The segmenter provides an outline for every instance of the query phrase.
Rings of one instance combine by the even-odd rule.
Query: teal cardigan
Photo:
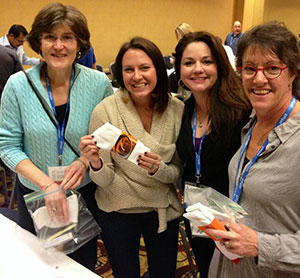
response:
[[[21,71],[11,76],[7,82],[2,95],[0,113],[0,155],[2,160],[10,169],[15,170],[16,166],[24,159],[29,159],[41,170],[48,175],[48,166],[58,166],[58,157],[57,130],[49,118],[29,84],[23,72]],[[70,95],[70,107],[68,120],[65,131],[65,136],[74,149],[78,150],[79,143],[82,136],[88,134],[88,129],[90,116],[95,106],[107,96],[111,95],[113,91],[109,80],[104,73],[76,64],[75,65],[75,76]],[[28,70],[27,71],[45,101],[49,106],[49,110],[52,114],[52,109],[49,100],[48,95],[41,82],[40,77],[40,71],[43,63]],[[65,142],[63,150],[62,165],[67,166],[77,158],[73,151],[72,151]],[[19,178],[22,184],[33,190],[38,190],[37,186],[33,184],[19,173]],[[89,176],[87,172],[86,179],[82,182],[81,187],[90,182]]]

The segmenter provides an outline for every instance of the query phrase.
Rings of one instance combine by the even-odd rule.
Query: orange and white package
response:
[[[219,251],[223,253],[227,258],[231,260],[235,263],[238,263],[238,259],[242,257],[241,256],[234,254],[230,252],[220,243],[220,239],[214,237],[205,231],[206,228],[215,229],[219,230],[226,231],[225,227],[218,219],[222,220],[231,221],[226,215],[221,213],[201,204],[202,203],[196,203],[186,208],[187,212],[182,215],[191,221],[193,225],[197,226],[200,230],[204,232],[212,239],[213,239]]]
[[[137,159],[139,155],[151,150],[145,146],[142,142],[130,135],[122,131],[109,123],[105,123],[104,125],[99,128],[93,133],[94,139],[97,143],[96,144],[99,148],[108,150],[112,150],[115,154],[136,164],[137,164]]]
[[[206,232],[205,231],[206,228],[221,230],[226,231],[226,230],[223,224],[214,216],[215,212],[210,208],[205,206],[200,203],[196,203],[196,204],[190,206],[186,208],[186,213],[183,214],[184,217],[188,219],[192,222],[194,226],[198,227],[200,230],[204,232],[211,238],[215,241],[216,241],[220,240],[213,237],[213,236]],[[218,212],[218,216],[222,219],[224,219],[228,220],[226,216],[222,215]]]

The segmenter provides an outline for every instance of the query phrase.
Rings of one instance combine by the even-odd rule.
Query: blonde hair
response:
[[[187,23],[182,23],[178,25],[175,29],[175,34],[178,41],[185,35],[189,33],[192,33],[193,31],[192,27]]]

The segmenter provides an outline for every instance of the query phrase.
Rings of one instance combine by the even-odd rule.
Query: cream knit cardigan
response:
[[[182,213],[183,209],[175,191],[175,185],[181,171],[175,144],[179,133],[184,105],[181,101],[174,97],[170,97],[168,106],[162,115],[154,114],[150,134],[145,130],[138,114],[126,90],[118,90],[115,94],[107,98],[96,106],[92,114],[90,122],[89,131],[91,133],[104,123],[108,122],[138,139],[153,152],[159,154],[162,158],[161,164],[157,172],[152,176],[144,169],[124,159],[120,158],[115,155],[111,155],[109,151],[100,150],[100,154],[104,162],[104,166],[98,171],[90,170],[90,177],[98,186],[96,193],[96,198],[99,208],[104,211],[108,212],[132,209],[132,210],[144,208],[147,209],[151,208],[158,212],[159,220],[159,227],[158,232],[162,232],[166,229],[168,221],[178,218]]]

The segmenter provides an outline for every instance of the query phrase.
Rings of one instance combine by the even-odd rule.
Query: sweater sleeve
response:
[[[259,256],[258,265],[271,268],[275,270],[284,271],[288,271],[296,273],[300,273],[299,260],[300,262],[300,231],[295,232],[297,233],[291,234],[276,234],[272,235],[268,234],[258,233],[258,244]]]
[[[21,113],[17,96],[17,87],[14,83],[12,78],[10,78],[7,83],[5,87],[2,95],[0,115],[0,150],[1,158],[8,167],[13,170],[16,168],[17,164],[23,160],[28,158],[23,149],[23,128],[22,124]]]
[[[181,173],[182,169],[182,167],[176,150],[171,160],[168,164],[162,161],[157,171],[154,175],[148,174],[148,176],[151,176],[156,179],[162,183],[171,184],[169,183],[175,184],[177,181]]]

